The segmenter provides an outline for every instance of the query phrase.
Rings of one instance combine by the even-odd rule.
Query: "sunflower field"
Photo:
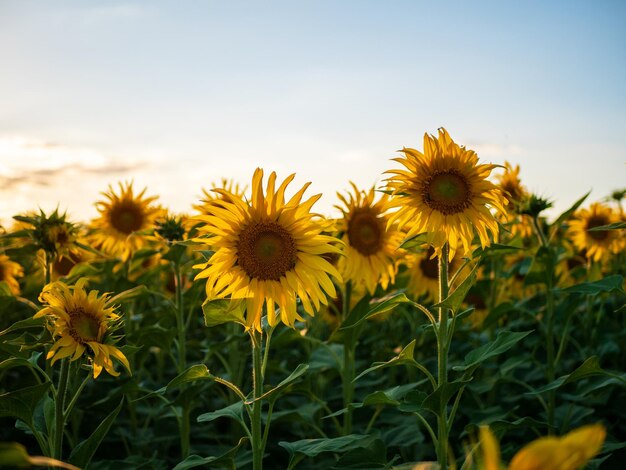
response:
[[[349,182],[337,194],[337,219],[314,212],[319,196],[291,186],[294,174],[282,180],[257,168],[249,182],[220,181],[186,214],[173,214],[159,204],[158,196],[125,182],[108,188],[95,203],[99,216],[87,224],[74,221],[61,211],[19,213],[0,237],[0,466],[99,469],[439,469],[526,470],[624,468],[626,453],[626,315],[624,283],[626,268],[626,216],[622,204],[626,190],[617,190],[596,202],[583,195],[559,216],[545,217],[553,202],[528,191],[520,180],[520,166],[487,164],[440,128],[437,135],[425,134],[422,149],[404,148],[375,187],[361,188]]]

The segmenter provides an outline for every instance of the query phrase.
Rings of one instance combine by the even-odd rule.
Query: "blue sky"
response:
[[[477,151],[482,162],[519,163],[523,181],[530,189],[555,200],[557,209],[563,209],[591,188],[593,201],[626,184],[626,1],[492,1],[488,2],[352,1],[229,2],[219,1],[0,1],[0,221],[27,209],[60,207],[79,219],[87,220],[96,214],[93,204],[110,183],[132,179],[175,211],[189,211],[205,189],[224,176],[248,183],[257,165],[283,176],[296,172],[295,186],[312,180],[311,193],[325,194],[315,209],[332,214],[336,191],[348,189],[349,179],[364,187],[380,182],[384,171],[397,165],[389,160],[404,146],[421,149],[423,134],[444,126],[457,142]]]

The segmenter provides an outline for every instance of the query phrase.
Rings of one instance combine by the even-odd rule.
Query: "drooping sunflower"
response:
[[[345,196],[340,193],[336,193],[344,206],[334,206],[343,213],[343,217],[338,220],[338,229],[344,243],[344,255],[338,259],[338,268],[345,281],[350,280],[356,288],[363,287],[372,295],[379,283],[385,289],[394,282],[401,253],[398,248],[405,235],[394,225],[387,226],[389,203],[389,195],[383,194],[376,202],[374,186],[368,191],[359,190],[351,181],[352,191]]]
[[[0,253],[0,281],[4,281],[8,284],[10,292],[15,296],[19,295],[20,291],[19,283],[16,277],[22,277],[24,273],[22,266],[15,262],[10,260],[8,256]]]
[[[477,154],[455,143],[444,128],[440,128],[438,137],[424,134],[424,153],[410,148],[402,149],[406,157],[393,159],[407,168],[387,171],[392,176],[387,180],[389,189],[394,192],[393,205],[399,208],[390,219],[389,224],[398,221],[400,228],[409,225],[408,236],[427,232],[427,241],[439,255],[443,246],[449,242],[451,260],[460,242],[466,254],[470,249],[475,230],[483,247],[490,245],[489,232],[495,240],[498,234],[498,225],[491,208],[504,213],[507,200],[497,186],[486,179],[496,165],[488,164],[479,164]]]
[[[51,359],[53,363],[68,356],[72,362],[86,354],[93,365],[93,375],[94,379],[98,377],[103,369],[113,376],[118,376],[119,372],[115,371],[111,357],[118,359],[130,374],[130,366],[126,357],[115,345],[110,333],[119,326],[120,317],[115,312],[115,307],[111,303],[108,294],[99,296],[97,291],[93,290],[87,293],[84,287],[87,282],[87,278],[81,278],[73,288],[59,281],[46,285],[38,298],[45,307],[33,316],[36,318],[46,316],[50,321],[50,327],[53,337],[56,341],[48,352],[46,359]]]
[[[214,252],[208,262],[194,266],[202,270],[195,279],[207,279],[206,290],[208,299],[228,298],[246,302],[246,326],[260,331],[263,306],[266,305],[270,325],[276,324],[275,306],[280,307],[280,320],[292,328],[296,319],[302,320],[296,309],[296,296],[300,298],[305,312],[311,315],[323,304],[328,305],[327,295],[333,298],[336,294],[331,276],[341,283],[341,277],[336,269],[321,255],[340,251],[334,244],[338,241],[330,236],[322,234],[325,225],[310,212],[311,207],[322,195],[316,195],[303,202],[302,197],[310,183],[306,184],[285,204],[285,190],[295,175],[289,175],[275,191],[276,173],[272,172],[269,177],[265,195],[262,187],[263,171],[257,168],[252,179],[252,197],[250,203],[224,189],[215,191],[227,197],[212,200],[207,206],[208,215],[201,215],[195,218],[205,224],[199,228],[199,232],[213,236],[197,240],[209,245]]]
[[[107,201],[97,201],[96,206],[101,215],[92,224],[95,230],[91,238],[95,246],[112,255],[121,256],[123,260],[127,260],[133,252],[145,246],[149,238],[146,234],[140,232],[153,228],[155,219],[162,213],[162,209],[152,203],[156,200],[158,196],[144,197],[146,187],[140,193],[135,194],[131,183],[119,184],[120,191],[117,195],[110,185],[108,192],[101,193],[106,197]]]
[[[598,262],[607,257],[612,253],[617,253],[624,247],[624,239],[620,235],[619,230],[593,231],[589,231],[589,229],[618,222],[619,218],[618,214],[608,206],[598,203],[594,203],[587,209],[580,209],[575,215],[574,219],[570,223],[568,232],[574,246],[580,251],[585,250],[586,257]]]

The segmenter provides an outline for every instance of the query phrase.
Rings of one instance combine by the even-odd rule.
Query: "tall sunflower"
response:
[[[22,266],[15,262],[11,261],[9,257],[3,254],[0,254],[0,281],[4,281],[7,283],[12,294],[16,296],[20,294],[20,287],[17,277],[22,277],[24,273]]]
[[[351,280],[356,287],[364,287],[372,295],[379,283],[385,290],[389,284],[394,282],[398,267],[399,252],[398,248],[404,236],[402,232],[398,231],[395,225],[387,226],[389,203],[389,195],[383,194],[375,203],[375,192],[373,187],[367,192],[358,189],[355,184],[351,182],[353,191],[345,196],[340,193],[336,193],[344,206],[334,206],[343,213],[343,218],[338,220],[338,228],[344,243],[344,255],[338,259],[338,268],[345,281]]]
[[[107,201],[97,201],[96,206],[101,216],[93,221],[92,225],[96,229],[92,235],[92,241],[95,246],[110,254],[120,256],[125,260],[129,258],[132,253],[146,245],[148,236],[140,232],[153,228],[155,219],[162,213],[162,209],[158,206],[152,204],[158,197],[154,196],[144,198],[146,187],[140,193],[135,194],[131,183],[119,184],[120,191],[117,195],[110,185],[108,192],[101,193],[106,197]]]
[[[612,253],[618,253],[624,246],[624,239],[617,230],[597,231],[589,231],[589,229],[618,222],[620,221],[618,214],[609,207],[599,203],[593,203],[589,209],[581,209],[575,215],[574,219],[570,223],[568,232],[574,246],[581,251],[585,251],[587,257],[597,262],[607,257]]]
[[[46,317],[50,320],[50,328],[53,336],[56,340],[45,358],[55,361],[68,357],[74,361],[87,354],[93,366],[93,375],[94,379],[99,376],[103,368],[110,374],[114,376],[120,375],[114,368],[111,356],[119,360],[130,374],[130,365],[124,354],[115,346],[110,334],[118,325],[120,318],[115,312],[107,294],[98,297],[98,291],[93,290],[88,293],[84,289],[87,279],[82,277],[73,288],[60,281],[46,285],[39,298],[44,306],[33,318]]]
[[[504,207],[507,202],[501,191],[487,179],[495,165],[489,164],[479,164],[476,153],[456,144],[444,128],[440,128],[438,137],[424,134],[424,153],[410,148],[402,149],[406,157],[393,159],[404,166],[407,170],[389,170],[388,187],[396,195],[392,203],[400,209],[390,218],[389,223],[398,222],[401,228],[410,224],[407,236],[423,233],[427,233],[427,241],[439,255],[446,242],[450,244],[450,260],[461,243],[465,253],[470,251],[475,229],[483,247],[490,245],[489,231],[496,238],[498,234],[498,223],[489,209],[493,208],[505,213]]]
[[[197,240],[209,244],[214,253],[207,262],[194,267],[202,270],[195,279],[207,279],[206,290],[208,299],[228,298],[246,301],[246,326],[260,331],[263,306],[266,305],[270,325],[276,325],[275,306],[280,307],[280,321],[293,328],[295,320],[301,318],[296,310],[296,295],[300,298],[305,312],[311,315],[323,304],[327,304],[327,295],[334,297],[336,293],[331,276],[340,281],[341,277],[335,268],[320,255],[340,251],[332,244],[337,240],[321,233],[324,228],[323,223],[309,212],[312,206],[322,195],[316,195],[303,202],[302,197],[310,183],[305,184],[286,204],[284,196],[286,188],[296,175],[289,175],[275,191],[276,173],[272,172],[269,177],[265,195],[262,187],[263,171],[257,168],[252,179],[252,197],[250,203],[224,189],[215,191],[226,197],[212,200],[207,206],[207,215],[200,215],[196,219],[204,223],[198,231],[213,236]]]

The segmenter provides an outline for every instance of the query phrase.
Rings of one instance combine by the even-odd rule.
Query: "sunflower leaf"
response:
[[[611,376],[613,375],[611,374],[600,367],[599,362],[599,358],[596,356],[592,356],[587,359],[576,369],[571,373],[560,377],[548,384],[531,392],[527,392],[525,395],[537,395],[548,391],[557,389],[565,385],[588,377],[604,375]]]
[[[604,231],[613,230],[626,229],[626,222],[616,222],[616,223],[588,228],[587,231]]]
[[[297,379],[306,373],[309,367],[309,364],[299,364],[293,372],[286,378],[282,381],[275,387],[261,395],[257,400],[268,399],[272,397],[292,383]],[[248,404],[253,403],[250,401]]]
[[[477,271],[479,264],[476,264],[471,271],[459,286],[450,293],[447,298],[443,300],[443,301],[432,306],[432,308],[443,308],[452,310],[453,314],[457,312],[470,289],[474,283],[477,275]]]
[[[480,364],[481,363],[510,349],[532,332],[532,331],[520,332],[500,331],[495,340],[479,347],[471,351],[465,356],[464,365],[452,367],[454,371],[465,371]]]
[[[358,326],[366,320],[377,315],[387,312],[393,309],[398,305],[402,303],[413,303],[403,292],[395,292],[378,299],[372,299],[369,304],[369,308],[365,309],[361,308],[354,308],[348,317],[343,323],[339,329],[341,331],[349,329]]]
[[[551,226],[552,232],[551,238],[553,237],[560,225],[571,217],[575,211],[579,208],[589,195],[591,191],[589,191],[579,199],[569,208],[557,217],[557,218]]]
[[[145,285],[141,285],[124,291],[112,297],[107,301],[106,305],[108,306],[125,302],[132,300],[138,297],[149,290],[147,288]]]
[[[235,300],[221,299],[214,299],[212,300],[206,299],[202,305],[205,323],[206,327],[210,327],[229,322],[236,322],[245,325],[244,314],[246,306],[245,302]]]
[[[165,389],[168,393],[180,387],[181,385],[189,382],[193,382],[198,380],[209,379],[212,377],[206,365],[202,364],[197,364],[191,366],[183,372],[170,381],[167,385]]]
[[[185,470],[201,466],[205,466],[211,463],[210,467],[214,467],[220,464],[222,465],[229,464],[229,468],[234,468],[233,463],[235,455],[242,445],[244,445],[249,439],[243,436],[239,441],[236,446],[230,449],[224,453],[218,456],[203,457],[196,455],[191,455],[181,462],[176,465],[173,470]]]
[[[215,411],[202,414],[197,418],[197,422],[210,422],[223,417],[227,418],[232,419],[240,423],[245,430],[247,427],[242,414],[244,404],[243,401],[239,401],[224,408]]]
[[[570,287],[558,290],[558,292],[569,294],[577,294],[596,295],[603,292],[619,292],[623,294],[624,292],[623,286],[624,280],[622,276],[615,274],[616,275],[611,275],[597,281],[581,283]]]
[[[0,395],[0,417],[8,416],[17,418],[22,421],[32,430],[34,426],[33,417],[37,404],[47,392],[51,385],[50,381],[40,384],[24,388],[11,392]]]
[[[286,449],[289,454],[290,458],[289,468],[293,468],[292,464],[299,454],[302,456],[314,457],[322,453],[330,452],[335,453],[343,453],[354,449],[368,447],[377,437],[370,435],[363,435],[351,434],[335,438],[306,439],[293,442],[280,441],[278,445]]]
[[[125,399],[123,397],[118,406],[102,421],[91,435],[86,439],[78,444],[72,451],[69,460],[74,464],[81,468],[86,468],[90,462],[93,456],[111,427],[122,407]]]

